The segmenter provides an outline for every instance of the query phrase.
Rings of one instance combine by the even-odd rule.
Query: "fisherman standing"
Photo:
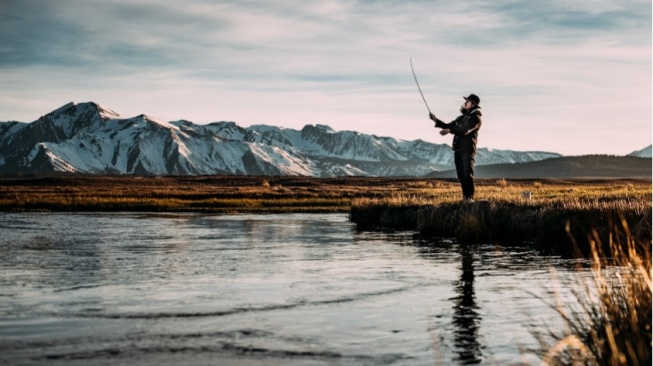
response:
[[[431,112],[428,117],[435,122],[435,127],[443,129],[440,132],[441,135],[454,134],[452,146],[457,176],[461,184],[463,196],[463,201],[467,203],[473,203],[475,190],[474,183],[474,174],[473,169],[475,162],[475,158],[478,132],[482,122],[481,118],[482,114],[480,110],[480,99],[476,94],[471,94],[467,97],[463,97],[465,101],[460,110],[462,114],[450,123],[445,123],[437,118]]]

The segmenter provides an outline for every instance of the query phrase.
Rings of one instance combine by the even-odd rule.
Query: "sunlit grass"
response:
[[[652,292],[651,243],[637,242],[631,234],[627,224],[622,219],[621,228],[612,228],[609,243],[601,243],[595,231],[590,237],[592,259],[591,264],[592,277],[588,280],[577,277],[561,285],[572,288],[573,301],[565,302],[561,295],[555,296],[556,303],[551,305],[557,312],[566,326],[562,329],[552,329],[545,325],[531,325],[531,331],[540,344],[540,349],[536,350],[545,365],[650,365],[652,340],[651,332],[652,312]],[[555,275],[553,281],[560,282]]]
[[[125,210],[252,212],[269,210],[282,211],[348,212],[351,208],[375,206],[396,207],[432,206],[460,202],[460,188],[458,183],[452,180],[384,178],[336,178],[324,179],[300,177],[253,177],[215,176],[209,177],[73,177],[18,179],[4,178],[0,185],[0,210],[11,211],[50,210],[54,211]],[[488,179],[477,181],[477,200],[487,200],[499,203],[508,203],[526,207],[541,207],[567,209],[619,209],[641,212],[651,208],[651,183],[647,181],[584,181],[522,180]],[[532,192],[530,201],[521,198],[524,191]]]
[[[490,181],[476,187],[476,200],[488,200],[493,202],[510,203],[528,206],[545,206],[565,208],[603,208],[607,209],[620,208],[640,211],[650,209],[651,205],[651,182],[624,183],[614,182],[553,182],[549,183],[535,182],[530,183],[514,182],[507,183],[504,179],[493,184]],[[455,203],[461,200],[459,186],[450,184],[446,186],[435,188],[406,189],[378,197],[367,197],[358,199],[353,202],[353,206],[361,206],[382,205],[394,207],[433,205],[444,203]],[[521,197],[524,191],[531,192],[531,199],[527,200]]]
[[[444,237],[454,237],[463,242],[533,243],[537,246],[564,255],[573,255],[573,249],[565,232],[565,225],[570,224],[572,234],[577,236],[596,228],[601,238],[607,238],[607,222],[624,217],[638,238],[651,238],[651,181],[601,180],[592,181],[584,180],[567,181],[553,180],[482,180],[477,185],[476,202],[472,205],[462,204],[459,186],[454,182],[428,188],[396,190],[385,195],[362,197],[353,200],[350,215],[351,220],[361,227],[381,227],[393,229],[414,230],[424,235]],[[585,255],[590,247],[585,239],[579,247]]]
[[[332,182],[309,178],[291,178],[225,177],[169,177],[161,178],[113,177],[68,177],[25,179],[5,179],[5,184],[0,186],[0,211],[153,211],[248,212],[348,212],[353,198],[373,194],[383,194],[385,186],[372,192],[354,181]]]

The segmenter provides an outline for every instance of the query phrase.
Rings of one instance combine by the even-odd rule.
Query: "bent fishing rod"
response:
[[[412,62],[412,56],[410,59],[411,69],[416,83],[419,91],[424,102],[430,114],[432,114],[423,93],[419,84],[415,73],[414,70]]]

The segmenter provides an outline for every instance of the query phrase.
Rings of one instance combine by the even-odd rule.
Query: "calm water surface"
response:
[[[528,250],[484,245],[465,247],[450,241],[421,240],[410,233],[357,232],[345,214],[236,215],[232,216],[149,214],[0,214],[0,362],[12,364],[137,364],[298,365],[360,365],[537,364],[537,360],[523,350],[537,345],[528,331],[527,324],[556,324],[558,317],[537,295],[553,301],[552,268],[558,275],[573,274],[571,262]]]

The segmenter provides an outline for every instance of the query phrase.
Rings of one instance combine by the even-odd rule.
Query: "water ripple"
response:
[[[549,270],[554,267],[560,277],[583,275],[576,263],[542,255],[532,250],[491,245],[463,246],[451,240],[431,240],[400,232],[360,232],[341,214],[243,215],[159,214],[14,214],[0,214],[0,256],[0,364],[104,364],[137,362],[142,364],[213,363],[217,358],[231,364],[333,364],[348,365],[407,364],[416,365],[485,363],[504,364],[523,357],[521,349],[536,344],[525,326],[533,321],[533,314],[551,324],[556,313],[537,297],[547,298],[553,291]]]

